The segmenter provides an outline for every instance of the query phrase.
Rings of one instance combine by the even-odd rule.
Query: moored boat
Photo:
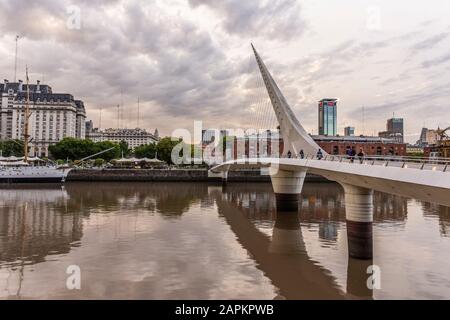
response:
[[[8,164],[0,163],[0,183],[61,183],[65,182],[67,176],[71,169],[68,167],[62,167],[50,164],[48,165],[30,165],[26,162],[20,161],[21,162],[7,163]]]

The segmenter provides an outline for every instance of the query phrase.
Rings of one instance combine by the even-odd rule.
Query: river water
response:
[[[226,187],[204,183],[68,183],[64,186],[4,187],[0,190],[0,298],[5,299],[229,299],[377,299],[422,298],[450,299],[450,208],[380,193],[374,194],[373,260],[356,260],[348,256],[343,190],[338,185],[331,183],[305,183],[298,213],[277,212],[271,185],[267,183],[231,183]],[[367,268],[372,265],[377,266],[377,285],[370,290],[367,285]]]

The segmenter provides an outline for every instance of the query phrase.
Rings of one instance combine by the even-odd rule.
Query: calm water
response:
[[[134,183],[102,184],[67,183],[64,188],[44,186],[24,189],[2,189],[0,193],[0,297],[4,299],[30,298],[97,299],[120,298],[153,299],[235,299],[370,298],[381,299],[404,298],[450,298],[450,208],[379,193],[375,194],[375,216],[373,228],[374,258],[368,261],[348,259],[343,191],[337,184],[305,184],[299,214],[276,212],[274,196],[270,184],[230,184],[224,189],[220,186],[197,183]],[[381,289],[370,291],[366,288],[367,265],[376,264],[381,268]],[[81,268],[81,290],[66,289],[67,269],[72,264]]]

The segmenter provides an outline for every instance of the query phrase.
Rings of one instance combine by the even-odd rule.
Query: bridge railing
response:
[[[360,156],[332,155],[324,155],[320,157],[316,155],[309,154],[304,157],[306,159],[350,163],[358,165],[383,166],[389,167],[408,168],[413,168],[423,170],[428,170],[445,172],[450,171],[450,159],[446,158],[423,158],[415,157],[393,156],[366,156],[358,157]]]

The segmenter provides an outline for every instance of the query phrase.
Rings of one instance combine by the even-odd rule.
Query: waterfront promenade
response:
[[[174,168],[172,169],[75,169],[70,172],[67,178],[67,182],[74,181],[92,182],[99,181],[111,182],[124,181],[171,181],[214,182],[221,182],[221,177],[209,175],[207,168],[194,169],[190,168],[188,169]],[[261,174],[260,170],[239,170],[228,173],[228,181],[233,182],[270,182],[270,176]],[[326,179],[315,175],[307,175],[307,181],[316,182],[328,181]]]

